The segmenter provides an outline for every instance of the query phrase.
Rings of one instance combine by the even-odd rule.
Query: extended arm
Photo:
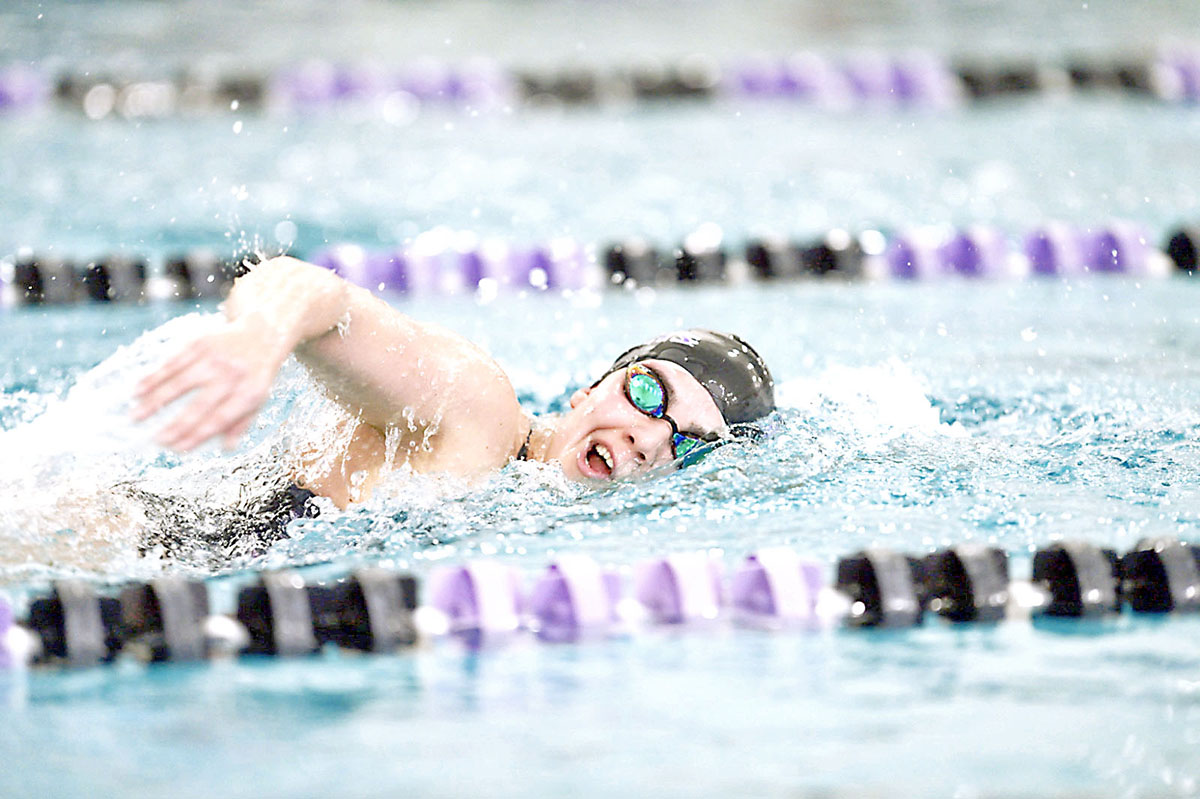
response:
[[[277,371],[291,351],[306,364],[340,405],[383,434],[392,426],[432,428],[446,445],[475,442],[478,452],[463,459],[451,445],[435,460],[450,471],[469,472],[503,463],[511,443],[519,438],[520,412],[508,380],[494,362],[462,337],[407,317],[364,290],[351,286],[326,270],[291,258],[279,258],[263,263],[237,281],[223,309],[228,323],[215,333],[199,338],[138,385],[136,417],[143,420],[185,393],[196,390],[192,401],[158,434],[161,444],[185,451],[219,435],[228,448],[244,432],[267,397]]]
[[[299,343],[320,336],[336,326],[348,307],[349,286],[331,273],[293,259],[281,258],[265,262],[237,281],[223,308],[228,323],[216,332],[193,341],[135,387],[135,419],[145,419],[188,392],[195,391],[193,399],[157,435],[161,445],[187,451],[215,436],[223,437],[225,447],[233,447],[267,397],[271,385],[285,358]]]

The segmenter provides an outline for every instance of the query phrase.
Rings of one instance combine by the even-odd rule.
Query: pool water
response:
[[[1187,795],[1195,790],[1200,713],[1195,619],[1120,621],[952,628],[936,622],[913,632],[766,633],[729,629],[665,632],[564,647],[522,646],[470,655],[451,646],[400,656],[151,669],[138,667],[9,678],[3,744],[30,767],[1,777],[10,795],[38,795],[54,787],[147,796],[169,783],[179,795],[197,795],[236,773],[232,794],[304,795],[328,789],[363,796],[394,785],[429,794],[512,793],[607,795],[622,785],[669,793],[925,794],[957,787],[984,794]],[[625,337],[720,316],[759,345],[778,375],[781,404],[772,437],[751,451],[725,451],[695,468],[657,481],[588,494],[528,465],[513,466],[480,489],[408,484],[363,509],[293,524],[295,536],[258,558],[214,569],[204,564],[139,562],[126,550],[88,553],[84,571],[110,581],[168,571],[213,574],[214,604],[230,611],[234,592],[256,567],[304,566],[317,577],[373,562],[427,574],[431,565],[482,556],[504,558],[531,576],[558,552],[584,552],[618,568],[663,552],[708,548],[723,552],[727,563],[761,546],[784,544],[828,562],[866,545],[886,545],[917,552],[970,540],[1000,545],[1014,556],[1013,574],[1027,575],[1030,549],[1059,537],[1085,538],[1126,550],[1144,534],[1196,539],[1199,330],[1195,283],[1098,280],[1004,285],[786,285],[729,296],[717,290],[660,293],[652,302],[614,293],[587,306],[537,295],[481,309],[468,300],[398,305],[486,339],[531,407],[545,407],[595,369],[613,349],[605,320],[632,318]],[[153,310],[20,312],[2,318],[12,351],[4,385],[21,386],[33,364],[74,377],[90,363],[63,364],[47,331],[116,344],[133,336],[99,331],[151,324]],[[17,594],[82,566],[8,562],[2,567]],[[38,421],[20,422],[54,399],[16,388],[5,393],[6,438]],[[106,457],[52,438],[19,455],[22,466],[45,459]],[[21,513],[4,522],[5,551],[21,545]],[[135,441],[119,408],[90,410]],[[220,457],[209,455],[200,468],[221,473]],[[532,335],[496,336],[519,322]],[[80,467],[59,469],[78,487]]]
[[[1200,122],[1192,108],[1114,97],[1081,98],[1069,103],[1019,101],[963,112],[869,110],[840,114],[788,103],[742,103],[470,116],[436,108],[402,128],[373,115],[357,121],[333,112],[302,117],[217,115],[182,123],[92,122],[77,114],[19,116],[1,120],[10,154],[4,166],[9,222],[0,236],[5,251],[35,250],[86,259],[115,251],[157,258],[202,245],[226,255],[254,250],[312,254],[331,243],[348,242],[376,248],[395,247],[439,226],[528,245],[567,235],[583,243],[603,245],[638,235],[669,248],[703,224],[716,224],[735,252],[749,236],[775,234],[815,240],[832,228],[900,232],[924,226],[996,225],[1015,239],[1052,220],[1099,227],[1121,218],[1146,225],[1153,245],[1164,246],[1167,231],[1197,213],[1200,168],[1192,156]],[[47,171],[39,166],[65,152],[73,168]],[[520,155],[527,149],[540,155],[536,166]],[[632,174],[623,166],[632,161],[646,166]]]
[[[109,585],[168,573],[207,578],[217,611],[231,611],[237,589],[264,568],[295,567],[315,580],[370,563],[417,573],[479,557],[501,559],[531,578],[559,553],[585,553],[626,574],[638,560],[674,551],[711,550],[732,566],[745,552],[780,544],[827,563],[868,545],[921,553],[971,540],[1002,547],[1025,578],[1033,549],[1060,538],[1083,538],[1124,551],[1145,535],[1200,541],[1200,282],[1096,277],[1018,282],[858,283],[824,280],[687,288],[388,298],[402,311],[458,330],[497,357],[528,409],[551,412],[630,344],[671,328],[702,324],[737,331],[761,352],[773,369],[780,407],[762,444],[725,448],[695,467],[660,479],[588,491],[535,464],[513,464],[478,487],[438,478],[394,480],[360,508],[299,521],[268,551],[214,559],[202,551],[147,558],[119,523],[103,535],[78,536],[74,528],[131,512],[112,487],[132,483],[174,496],[197,522],[271,470],[275,448],[332,418],[298,366],[287,366],[259,423],[235,454],[165,455],[127,415],[134,376],[212,320],[210,304],[8,309],[0,319],[0,588],[20,605],[59,577],[83,575]],[[765,632],[726,626],[640,633],[560,647],[523,642],[471,654],[448,642],[393,656],[359,657],[330,652],[312,659],[0,674],[0,795],[477,795],[1190,796],[1200,792],[1200,620],[1123,617],[1113,621],[951,626],[934,620],[912,631]],[[427,110],[399,127],[373,115],[244,115],[149,121],[89,120],[61,109],[0,117],[0,260],[24,247],[86,258],[115,250],[160,257],[188,247],[310,251],[339,240],[388,247],[439,226],[527,242],[565,235],[593,245],[637,234],[670,246],[703,223],[716,223],[734,248],[749,235],[992,223],[1013,238],[1053,218],[1091,226],[1124,217],[1159,235],[1197,215],[1196,109],[1111,97],[1024,100],[945,112],[831,113],[767,102],[519,112],[477,117]],[[1106,2],[1053,17],[1035,4],[879,4],[833,13],[817,3],[761,4],[746,17],[719,3],[686,4],[698,27],[694,47],[723,58],[759,49],[929,46],[951,55],[973,34],[982,54],[1141,53],[1192,21],[1194,9],[1148,2],[1140,16]],[[320,53],[317,4],[239,5],[16,3],[0,12],[14,33],[0,55],[84,67],[119,57],[158,69],[204,54],[177,48],[177,16],[217,33],[212,50],[236,61],[250,46],[229,28],[254,23],[264,65],[295,62],[293,46]],[[356,33],[364,56],[386,53],[381,25],[406,30],[416,52],[456,57],[485,47],[482,34],[440,45],[442,30],[513,26],[492,53],[513,63],[603,51],[613,63],[638,49],[683,52],[671,34],[680,3],[649,4],[641,20],[618,4],[362,4],[326,32],[330,58]]]

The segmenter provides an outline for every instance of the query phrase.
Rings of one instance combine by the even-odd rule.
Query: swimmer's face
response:
[[[629,477],[675,462],[672,424],[665,418],[656,418],[638,409],[624,391],[628,372],[627,366],[607,376],[597,385],[577,391],[571,398],[571,410],[563,417],[549,444],[545,459],[559,462],[568,478],[581,481],[607,481]],[[724,436],[729,431],[716,404],[708,393],[685,369],[669,361],[650,359],[638,363],[658,376],[667,392],[665,414],[673,420],[679,432],[706,439]]]

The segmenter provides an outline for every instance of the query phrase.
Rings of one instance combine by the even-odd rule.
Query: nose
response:
[[[638,465],[647,464],[654,465],[672,460],[671,446],[672,426],[666,419],[652,417],[639,413],[639,418],[626,428],[626,439],[632,449],[634,457]]]

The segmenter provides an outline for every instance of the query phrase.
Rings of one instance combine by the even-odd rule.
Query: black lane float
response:
[[[1035,552],[1030,581],[1010,581],[1008,554],[994,547],[968,543],[918,557],[882,548],[869,549],[839,559],[832,586],[825,581],[825,567],[784,548],[760,549],[737,564],[727,580],[723,561],[705,552],[682,553],[635,564],[626,577],[582,555],[562,555],[525,592],[514,568],[488,560],[437,568],[429,574],[429,604],[418,606],[418,581],[413,576],[368,567],[339,579],[308,583],[297,571],[267,572],[239,591],[234,615],[212,614],[205,582],[167,577],[107,592],[78,579],[58,581],[47,596],[33,599],[18,625],[11,605],[0,596],[0,667],[20,667],[26,664],[88,667],[126,657],[146,662],[187,662],[234,655],[283,657],[310,656],[328,647],[371,653],[396,652],[435,637],[455,637],[473,647],[523,634],[553,643],[632,633],[644,625],[708,625],[725,622],[758,629],[911,628],[933,615],[953,624],[993,623],[1013,617],[1095,619],[1118,615],[1126,605],[1138,614],[1175,614],[1200,612],[1200,548],[1171,538],[1144,539],[1125,555],[1086,541],[1059,541]]]

